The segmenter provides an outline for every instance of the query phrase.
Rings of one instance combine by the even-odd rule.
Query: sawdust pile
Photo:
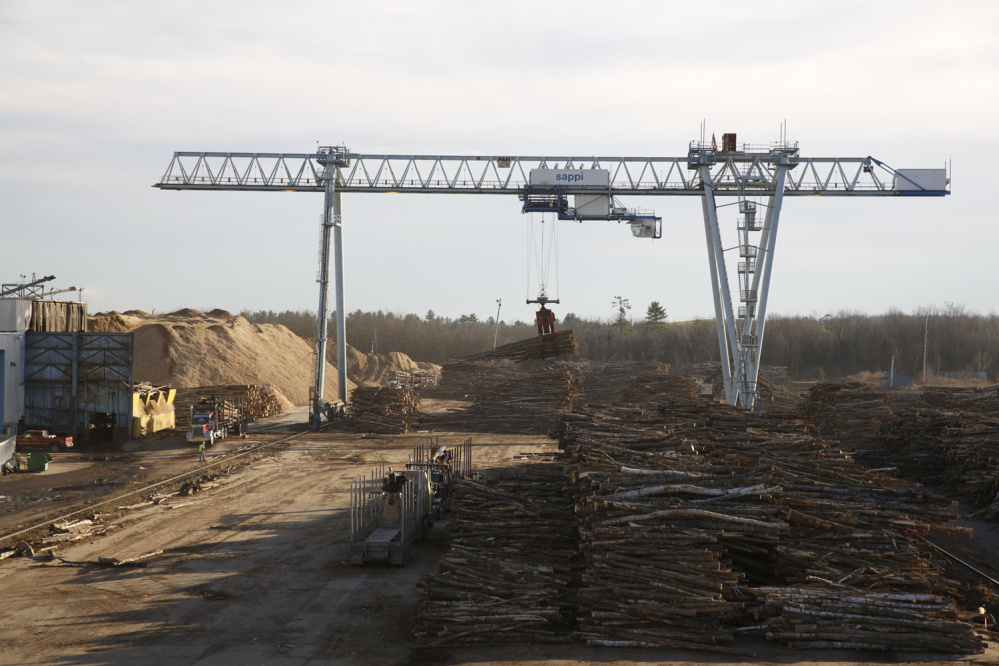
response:
[[[178,388],[231,384],[271,385],[284,399],[295,405],[307,405],[313,370],[313,346],[284,326],[275,324],[253,324],[220,308],[206,313],[188,308],[167,314],[152,314],[137,310],[122,312],[99,313],[87,319],[90,332],[133,332],[134,339],[133,377],[135,381]],[[438,367],[431,364],[417,363],[402,353],[366,354],[348,346],[348,394],[358,384],[372,386],[386,385],[390,374]],[[338,380],[335,367],[327,362],[324,395],[328,399],[336,397]],[[335,358],[335,346],[329,353]]]
[[[155,385],[181,388],[228,384],[272,385],[290,404],[307,405],[313,369],[312,346],[282,325],[254,324],[221,309],[205,313],[188,308],[164,315],[153,315],[134,310],[121,313],[98,314],[88,320],[88,330],[98,332],[133,332],[134,338],[133,379]],[[324,395],[335,397],[337,393],[337,376],[334,368],[327,364]]]

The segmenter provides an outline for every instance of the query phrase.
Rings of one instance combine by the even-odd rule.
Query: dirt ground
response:
[[[20,525],[77,505],[86,498],[123,490],[146,479],[166,477],[193,469],[198,461],[198,448],[186,443],[184,435],[174,431],[167,431],[144,439],[125,443],[119,451],[94,451],[77,449],[52,454],[53,460],[46,471],[32,474],[10,474],[0,478],[0,535],[12,531]],[[295,408],[281,416],[261,420],[251,425],[249,439],[225,439],[210,447],[206,455],[209,460],[247,444],[277,437],[274,430],[306,420],[307,408]]]
[[[0,663],[5,664],[285,664],[441,664],[551,666],[572,664],[739,663],[954,663],[947,659],[874,654],[795,652],[762,643],[739,644],[758,651],[760,661],[738,660],[707,654],[670,651],[588,649],[578,645],[429,650],[416,647],[410,631],[420,591],[418,584],[436,568],[447,539],[446,527],[438,522],[430,539],[416,544],[413,560],[406,568],[349,565],[349,483],[379,463],[399,466],[423,435],[375,436],[342,434],[311,434],[223,479],[217,488],[122,515],[119,528],[105,536],[59,548],[57,560],[10,558],[0,563]],[[528,460],[522,454],[555,450],[555,443],[545,438],[474,435],[473,467],[484,472]],[[163,550],[143,568],[106,568],[91,564],[100,557],[126,558]],[[999,651],[993,647],[984,655],[954,660],[965,663],[999,663]],[[444,439],[458,442],[464,434]]]

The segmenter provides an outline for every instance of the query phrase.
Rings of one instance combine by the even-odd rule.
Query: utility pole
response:
[[[924,336],[924,345],[923,364],[922,375],[923,373],[922,381],[924,388],[926,385],[926,362],[927,354],[928,332],[928,314],[925,319]]]
[[[500,318],[500,313],[502,301],[501,299],[497,299],[497,311],[495,328],[494,337],[494,342],[493,349],[497,348],[498,337],[498,333]]]

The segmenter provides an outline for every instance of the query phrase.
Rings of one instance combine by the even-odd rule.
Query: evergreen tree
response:
[[[658,301],[654,301],[650,303],[646,312],[646,323],[655,328],[660,328],[667,318],[668,314]]]
[[[631,325],[627,317],[627,312],[632,309],[629,299],[619,296],[615,296],[612,304],[618,313],[614,322],[617,327],[622,331],[626,329]]]

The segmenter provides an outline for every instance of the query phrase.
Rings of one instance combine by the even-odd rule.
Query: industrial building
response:
[[[42,285],[55,277],[49,277],[0,286],[0,409],[0,426],[4,433],[12,434],[28,428],[40,428],[82,439],[88,439],[93,431],[105,439],[126,439],[131,429],[133,340],[131,333],[87,333],[87,304],[82,302],[51,300],[52,295],[76,289],[46,291]]]

